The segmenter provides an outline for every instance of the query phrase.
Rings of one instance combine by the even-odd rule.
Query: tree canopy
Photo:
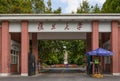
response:
[[[101,11],[97,3],[94,7],[90,7],[92,8],[92,13],[101,13]]]
[[[39,49],[39,58],[41,59],[41,63],[54,64],[63,64],[64,62],[64,50],[67,50],[68,54],[68,63],[71,64],[71,63],[74,64],[83,64],[83,59],[85,58],[85,54],[86,48],[85,50],[86,44],[84,40],[45,40],[41,41],[43,40],[39,41],[39,47],[38,45]],[[66,49],[63,48],[63,46],[66,46]]]
[[[77,9],[77,13],[89,13],[90,11],[90,7],[88,2],[87,1],[83,1],[81,5],[80,3],[80,7]]]
[[[120,0],[106,0],[106,1],[103,5],[102,9],[102,13],[120,13]]]
[[[48,0],[45,4],[44,0],[0,0],[0,13],[3,14],[23,14],[21,13],[26,14],[24,13],[28,14],[27,13],[44,14],[44,13],[49,14],[53,13],[57,14],[61,13],[62,10],[61,7],[57,7],[59,8],[55,10],[52,9],[52,4],[51,0]],[[70,12],[74,14],[75,13],[79,13],[77,14],[84,13],[120,13],[120,0],[106,0],[102,7],[99,7],[97,3],[95,6],[88,5],[90,4],[86,1],[88,0],[83,0],[83,1],[77,9],[77,12]]]
[[[0,13],[4,14],[2,13],[6,14],[4,13],[8,14],[12,14],[15,13],[13,14],[20,13],[32,13],[32,8],[30,0],[0,0]]]
[[[45,14],[49,13],[47,14],[54,13],[61,13],[61,8],[59,7],[58,9],[54,10],[52,10],[52,5],[51,0],[48,0],[47,4],[46,6],[44,0],[0,0],[0,13],[3,14],[27,14],[31,13],[32,15],[32,13],[39,14],[43,14],[47,13]]]
[[[33,12],[36,13],[45,13],[45,7],[44,0],[31,0],[31,4]]]

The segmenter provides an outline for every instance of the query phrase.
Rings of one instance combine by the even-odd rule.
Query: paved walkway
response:
[[[120,76],[105,75],[104,76],[104,77],[99,79],[97,78],[93,78],[87,75],[85,74],[87,73],[80,72],[76,72],[76,69],[75,72],[70,71],[70,73],[68,69],[68,72],[65,72],[65,68],[64,70],[59,70],[61,71],[56,70],[59,72],[50,72],[51,70],[47,72],[38,74],[33,76],[23,77],[22,77],[19,75],[12,75],[8,77],[0,77],[0,81],[120,81]]]
[[[0,77],[0,81],[120,81],[120,77],[108,76],[104,76],[104,78],[99,78],[101,79],[95,78],[93,78],[85,74],[81,73],[58,73],[60,74],[56,73],[58,74],[54,73],[49,74],[51,73],[46,74],[48,73],[42,73],[34,76],[25,77],[17,76],[4,77]]]

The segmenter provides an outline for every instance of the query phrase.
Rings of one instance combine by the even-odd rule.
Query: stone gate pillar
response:
[[[118,32],[118,46],[119,50],[118,48],[119,52],[118,50],[119,58],[118,57],[119,62],[119,67],[118,65],[119,69],[119,74],[120,72],[120,58],[119,60],[120,56],[120,35],[119,37],[120,33],[120,27],[119,25]]]
[[[0,74],[2,71],[1,72],[2,69],[2,25],[0,23]]]
[[[118,61],[119,63],[118,58],[119,57],[118,50],[118,22],[116,21],[112,21],[112,28],[111,41],[111,46],[112,44],[111,48],[114,53],[113,58],[112,65],[112,69],[113,75],[120,75],[119,72],[119,66],[118,68],[119,64]]]
[[[0,76],[8,76],[10,69],[10,46],[9,42],[10,44],[9,33],[9,22],[7,21],[2,21],[1,35],[1,63],[0,67],[1,71]]]
[[[93,21],[92,26],[92,50],[94,50],[98,48],[99,46],[99,29],[98,25],[99,25],[98,21]]]
[[[28,76],[28,56],[29,44],[29,40],[28,27],[28,21],[22,21],[21,24],[21,76]]]
[[[98,25],[99,25],[98,21],[93,21],[92,24],[92,50],[94,50],[98,48],[99,46],[99,29]],[[93,75],[94,73],[94,64],[93,66]],[[93,58],[94,60],[94,57]]]

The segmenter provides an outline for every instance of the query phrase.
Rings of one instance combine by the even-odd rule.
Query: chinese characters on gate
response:
[[[70,23],[66,22],[63,28],[64,31],[71,30],[70,25]],[[39,22],[38,25],[38,31],[40,31],[44,30],[43,22]],[[75,28],[77,29],[75,30],[81,30],[82,26],[82,23],[80,22],[78,22]],[[56,23],[52,23],[51,26],[50,30],[57,30],[57,25],[56,27],[57,24]]]

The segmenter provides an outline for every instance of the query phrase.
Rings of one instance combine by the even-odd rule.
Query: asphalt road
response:
[[[58,68],[56,73],[56,70],[52,71],[53,70],[48,70],[48,73],[46,70],[46,72],[35,75],[34,76],[22,77],[19,75],[12,75],[8,77],[0,77],[0,81],[120,81],[120,76],[105,75],[104,76],[104,77],[99,79],[97,78],[93,78],[87,75],[86,73],[82,72],[75,72],[78,70],[72,71],[74,72],[67,70],[66,72],[65,69],[61,70],[63,69],[58,70]]]

